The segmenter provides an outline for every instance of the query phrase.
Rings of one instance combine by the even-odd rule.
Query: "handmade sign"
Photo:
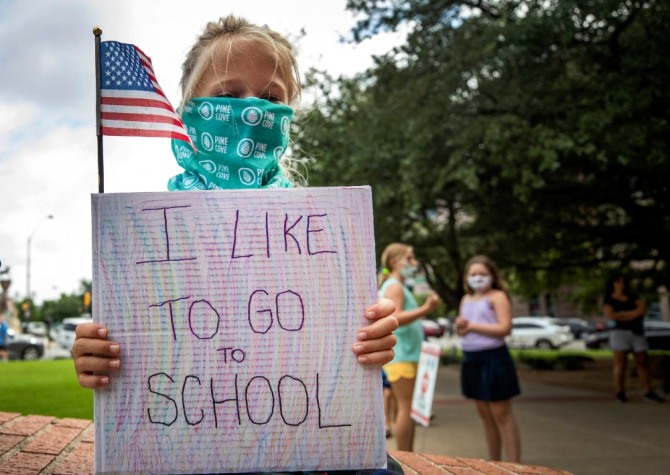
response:
[[[411,410],[411,418],[423,426],[428,427],[430,422],[435,386],[441,353],[441,349],[439,345],[434,343],[423,342],[417,372],[416,382],[414,388]]]
[[[95,473],[204,473],[317,470],[385,467],[386,460],[380,370],[360,365],[352,351],[358,329],[368,324],[363,310],[376,301],[374,241],[370,187],[150,193],[92,195],[94,320],[109,328],[109,337],[122,345],[121,373],[112,377],[110,387],[95,391]]]

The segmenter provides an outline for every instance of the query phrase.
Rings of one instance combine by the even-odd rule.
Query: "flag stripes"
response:
[[[101,135],[122,136],[157,137],[173,138],[191,143],[182,122],[162,90],[155,76],[150,58],[134,45],[110,41],[100,43],[100,67],[101,73],[100,96],[100,131]]]

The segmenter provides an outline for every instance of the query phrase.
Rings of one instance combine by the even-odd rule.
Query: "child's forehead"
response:
[[[254,38],[235,38],[231,39],[222,39],[218,44],[213,46],[209,53],[210,56],[209,61],[210,65],[218,74],[238,71],[241,67],[245,67],[254,64],[262,68],[270,68],[275,71],[274,75],[279,76],[282,80],[288,84],[291,78],[291,68],[278,52],[277,48],[267,42]]]
[[[474,263],[472,264],[471,264],[468,270],[468,273],[489,273],[487,266],[482,263]]]
[[[236,37],[238,38],[223,38],[216,44],[211,52],[212,58],[212,62],[218,65],[225,65],[234,62],[260,61],[266,63],[274,64],[281,66],[281,61],[276,49],[273,45],[255,38]]]

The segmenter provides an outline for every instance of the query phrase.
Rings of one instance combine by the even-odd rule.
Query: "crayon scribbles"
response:
[[[122,371],[108,389],[96,391],[96,472],[207,473],[245,471],[283,471],[382,467],[385,461],[384,423],[378,369],[359,366],[351,350],[358,328],[366,324],[363,309],[376,301],[374,239],[369,187],[247,191],[113,194],[93,195],[94,318],[109,327],[110,337],[122,344]]]

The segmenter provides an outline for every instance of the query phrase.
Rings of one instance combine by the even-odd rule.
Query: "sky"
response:
[[[0,260],[3,269],[10,267],[11,285],[8,292],[11,298],[22,300],[28,293],[28,255],[30,251],[30,292],[37,303],[80,291],[81,279],[91,280],[92,274],[91,225],[91,194],[98,192],[97,150],[95,130],[95,76],[93,27],[102,27],[102,39],[135,44],[151,58],[158,81],[174,106],[180,101],[179,81],[181,64],[186,53],[207,22],[228,14],[242,16],[255,23],[264,24],[290,38],[297,38],[304,31],[297,44],[299,66],[303,73],[312,65],[336,74],[350,75],[372,66],[372,55],[383,53],[402,40],[402,34],[385,34],[357,45],[340,41],[357,21],[352,13],[344,10],[346,0],[237,0],[129,0],[99,1],[75,0],[0,0],[0,155]],[[180,172],[171,152],[169,139],[121,137],[104,137],[105,193],[166,191],[167,179]]]

